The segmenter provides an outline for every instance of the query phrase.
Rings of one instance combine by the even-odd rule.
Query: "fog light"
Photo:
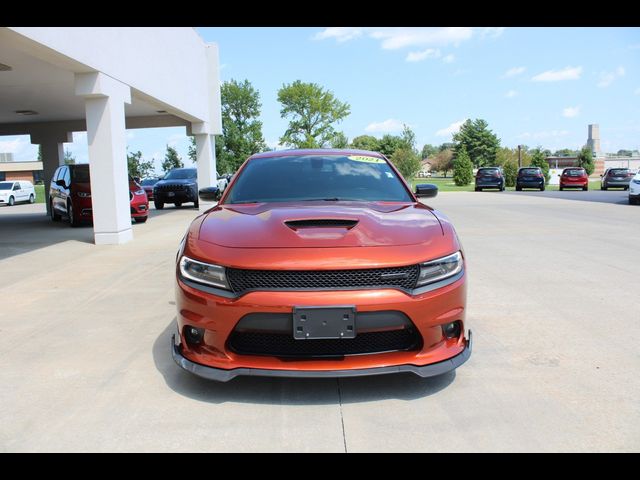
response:
[[[460,321],[456,321],[443,325],[443,332],[446,338],[456,338],[460,336],[462,328]]]
[[[204,329],[186,325],[184,328],[184,336],[187,343],[191,345],[197,345],[201,343],[203,339],[204,333]]]

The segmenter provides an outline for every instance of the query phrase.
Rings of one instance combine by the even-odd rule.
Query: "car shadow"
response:
[[[517,192],[513,191],[499,192],[509,195],[523,195],[548,198],[552,198],[564,200],[582,201],[615,204],[624,205],[628,205],[628,192],[623,190],[610,190],[606,191],[596,190],[591,190],[585,191],[577,189],[569,189],[564,191],[544,190],[546,191],[524,190]]]
[[[258,404],[297,405],[320,405],[346,403],[356,403],[390,399],[412,400],[432,395],[447,387],[455,378],[455,371],[431,378],[422,378],[410,373],[404,373],[335,379],[284,378],[266,377],[237,377],[226,383],[211,381],[196,376],[178,367],[173,360],[170,349],[170,338],[175,329],[175,317],[153,343],[152,353],[156,368],[162,375],[167,385],[174,391],[179,394],[195,400],[217,404],[231,402]]]

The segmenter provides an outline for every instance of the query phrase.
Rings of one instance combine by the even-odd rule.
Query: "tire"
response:
[[[603,186],[602,185],[601,190],[607,191],[608,189],[608,187],[607,186]]]
[[[541,188],[540,186],[540,191],[545,191],[545,187],[544,184]]]
[[[563,191],[563,187],[561,185],[559,188],[559,191]]]
[[[8,202],[8,206],[14,206],[15,204],[15,200],[13,196],[10,196]]]
[[[57,222],[58,222],[62,219],[61,218],[60,214],[56,213],[53,207],[53,204],[50,200],[50,205],[51,217],[52,221]]]
[[[31,204],[35,203],[35,198],[33,194],[31,194],[29,198],[29,203]]]
[[[182,203],[181,202],[177,202],[175,203],[174,204],[175,208],[180,208],[182,207]]]
[[[474,190],[476,191],[474,192],[478,192],[481,190],[477,187],[476,186]]]
[[[588,185],[587,185],[581,189],[584,191],[588,191]]]
[[[515,190],[518,191],[522,191],[522,187],[516,186]]]
[[[164,204],[165,203],[154,200],[154,203],[155,209],[160,210],[162,210],[164,208]]]
[[[144,217],[138,217],[134,218],[135,222],[138,223],[145,223],[147,221],[148,217],[146,216]]]
[[[74,209],[72,202],[69,202],[67,206],[67,212],[69,221],[69,225],[73,228],[75,228],[79,226],[79,222],[75,220]]]
[[[199,209],[199,200],[196,200],[194,203],[194,207],[195,209]]]

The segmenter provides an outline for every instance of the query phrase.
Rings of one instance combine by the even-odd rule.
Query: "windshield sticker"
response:
[[[349,159],[353,161],[369,163],[384,163],[384,160],[380,158],[371,156],[352,155],[347,157]]]

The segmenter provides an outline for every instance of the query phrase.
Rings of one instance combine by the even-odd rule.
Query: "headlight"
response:
[[[640,185],[640,179],[634,179],[633,178],[632,183]]]
[[[91,197],[91,193],[87,192],[78,192],[78,197],[85,198],[89,198]]]
[[[231,290],[227,281],[224,267],[217,265],[209,264],[194,260],[184,256],[180,259],[180,272],[183,277],[192,281],[203,284],[225,289]]]
[[[417,286],[421,286],[441,280],[452,276],[460,272],[463,267],[463,259],[460,252],[453,253],[454,254],[427,262],[420,264],[420,272],[417,283]]]
[[[141,195],[145,194],[145,193],[144,189],[140,189],[135,191],[134,190],[134,195]]]

